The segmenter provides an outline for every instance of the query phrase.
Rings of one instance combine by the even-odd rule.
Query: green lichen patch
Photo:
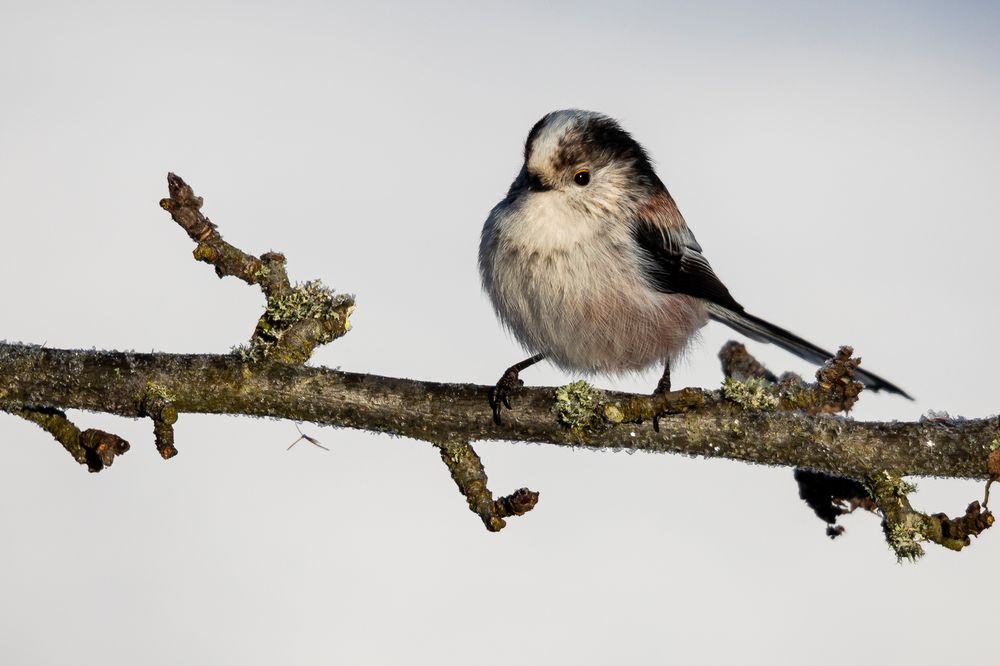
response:
[[[998,431],[996,435],[989,444],[990,451],[995,451],[1000,450],[1000,431]]]
[[[305,362],[315,346],[327,343],[345,334],[351,328],[349,317],[355,308],[353,295],[338,294],[318,280],[297,284],[290,292],[280,296],[271,296],[268,300],[266,310],[259,321],[249,348],[236,348],[232,351],[245,361],[259,361],[269,357],[280,344],[287,331],[295,329],[297,334],[288,338],[288,348],[277,355],[279,360],[291,362]],[[304,322],[316,322],[307,326],[300,326]]]
[[[605,420],[605,394],[581,379],[556,389],[553,411],[559,422],[571,429],[578,432],[598,432],[606,430],[609,424]]]
[[[917,491],[918,487],[916,484],[900,479],[896,487],[896,492],[902,495],[908,495]]]
[[[148,381],[146,385],[145,392],[145,397],[151,397],[155,396],[169,402],[174,402],[176,398],[173,394],[168,391],[165,387],[152,381]]]
[[[322,321],[339,321],[342,315],[336,310],[349,302],[353,304],[353,298],[344,294],[335,294],[332,289],[323,285],[321,279],[298,284],[287,295],[269,299],[265,316],[277,328],[286,328],[292,324],[305,319],[316,319]]]
[[[625,418],[625,414],[622,410],[619,405],[611,403],[604,406],[603,415],[606,420],[613,424],[620,424]]]
[[[915,491],[916,487],[891,471],[883,470],[865,479],[864,487],[872,498],[883,516],[883,526],[887,542],[896,554],[898,559],[914,561],[925,553],[920,543],[926,541],[935,541],[942,544],[942,540],[933,538],[933,528],[929,527],[930,518],[912,509],[907,495]]]
[[[251,265],[250,269],[248,272],[250,280],[256,284],[260,284],[266,281],[271,276],[271,268],[262,262],[258,261]]]
[[[246,363],[259,359],[255,359],[253,353],[253,347],[249,344],[234,345],[230,351],[231,354],[238,357],[242,362]]]
[[[925,554],[920,542],[927,540],[921,530],[922,525],[920,520],[915,516],[909,516],[903,522],[892,525],[887,532],[887,540],[890,546],[896,554],[899,561],[906,560],[914,562]]]
[[[773,411],[778,407],[779,399],[771,390],[771,385],[762,378],[752,378],[745,381],[739,381],[732,378],[726,378],[722,386],[722,393],[726,399],[739,405],[744,409],[750,411]]]
[[[917,490],[916,484],[908,482],[901,477],[896,476],[883,469],[867,488],[870,494],[877,492],[884,496],[896,498],[903,498]]]

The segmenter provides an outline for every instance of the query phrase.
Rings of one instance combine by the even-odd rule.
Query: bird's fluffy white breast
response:
[[[627,222],[587,214],[573,207],[562,192],[543,192],[505,201],[494,208],[484,228],[479,257],[484,286],[501,319],[529,351],[545,353],[560,366],[579,371],[619,372],[636,370],[676,357],[687,344],[692,334],[705,323],[705,309],[699,300],[684,295],[664,294],[651,289],[640,269],[641,258]]]

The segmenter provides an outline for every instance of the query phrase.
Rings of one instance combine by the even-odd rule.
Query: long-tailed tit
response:
[[[656,392],[670,391],[670,367],[709,318],[718,321],[757,341],[771,342],[810,362],[823,363],[833,354],[783,329],[746,312],[714,273],[668,191],[657,176],[644,149],[610,117],[589,111],[563,110],[547,114],[528,132],[523,165],[504,199],[492,209],[482,231],[479,262],[483,285],[500,319],[533,356],[507,370],[490,396],[495,419],[499,422],[501,403],[507,406],[521,370],[545,358],[565,369],[587,373],[639,371],[659,362],[666,366]],[[897,386],[860,368],[854,375],[869,388],[909,396]]]

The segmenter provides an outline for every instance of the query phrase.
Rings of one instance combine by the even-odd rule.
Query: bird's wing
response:
[[[641,211],[632,222],[633,235],[641,251],[646,275],[652,287],[661,292],[686,294],[700,298],[737,312],[743,312],[744,308],[734,299],[727,288],[715,274],[695,238],[684,222],[665,224],[659,220],[645,215]]]

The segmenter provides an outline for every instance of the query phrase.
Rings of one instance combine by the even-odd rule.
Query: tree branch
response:
[[[562,387],[524,387],[514,395],[514,410],[505,414],[502,426],[493,422],[485,385],[437,383],[303,366],[315,347],[348,332],[354,297],[335,294],[317,281],[293,286],[287,278],[284,256],[274,252],[255,257],[228,244],[200,210],[202,201],[180,177],[169,175],[170,197],[160,203],[197,244],[194,258],[213,264],[219,276],[232,275],[259,286],[268,302],[247,347],[228,355],[205,355],[52,349],[26,344],[0,343],[0,409],[33,421],[49,431],[79,461],[95,471],[129,448],[126,442],[100,431],[79,432],[61,410],[78,409],[153,420],[156,445],[164,459],[175,455],[172,426],[180,413],[207,413],[274,417],[392,434],[434,443],[470,507],[492,531],[503,527],[504,519],[532,509],[539,495],[525,488],[494,501],[482,464],[470,443],[482,440],[525,441],[556,445],[669,452],[815,470],[861,483],[885,517],[888,531],[918,514],[892,500],[876,481],[908,475],[986,479],[996,475],[986,463],[991,450],[1000,447],[1000,419],[925,419],[915,422],[859,422],[833,413],[851,409],[862,388],[852,377],[859,362],[846,347],[818,372],[815,386],[790,375],[778,381],[739,345],[729,344],[721,354],[728,377],[721,390],[686,389],[655,397],[599,390],[581,381]],[[970,507],[965,518],[922,523],[921,534],[950,547],[987,527],[993,518]],[[836,517],[823,503],[836,503],[843,487],[856,494],[858,483],[812,489],[818,514]],[[651,425],[656,414],[661,415],[659,433]]]
[[[649,396],[601,391],[581,382],[564,387],[524,387],[517,393],[513,412],[506,413],[502,427],[493,423],[484,385],[438,383],[293,365],[244,362],[238,355],[204,355],[56,349],[0,342],[0,407],[5,410],[32,408],[80,409],[129,417],[143,417],[142,401],[150,382],[169,394],[176,412],[264,416],[387,433],[435,443],[488,440],[521,441],[604,449],[629,449],[723,458],[761,464],[808,468],[860,479],[887,469],[903,475],[988,479],[987,458],[1000,430],[1000,418],[948,420],[926,419],[915,422],[861,422],[843,417],[755,407],[752,398],[725,397],[722,392],[685,389],[668,395],[682,405],[683,413],[663,417],[657,434],[648,421],[637,424],[624,416],[654,412]]]

